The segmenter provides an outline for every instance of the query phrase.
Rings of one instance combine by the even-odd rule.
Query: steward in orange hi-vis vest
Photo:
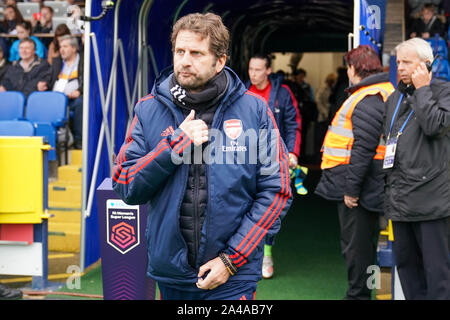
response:
[[[349,51],[344,57],[347,68],[348,79],[351,84],[345,91],[351,95],[342,105],[336,114],[327,132],[323,146],[322,172],[320,180],[314,192],[326,200],[335,201],[339,220],[341,253],[346,261],[348,285],[345,299],[358,300],[370,300],[372,295],[372,289],[367,285],[369,278],[367,271],[376,259],[376,239],[379,232],[379,217],[383,215],[384,203],[383,193],[384,189],[384,176],[383,167],[384,149],[380,141],[383,130],[384,116],[388,96],[395,90],[389,82],[389,73],[383,73],[383,68],[377,52],[371,47],[367,45],[361,45]]]
[[[380,94],[384,102],[395,89],[390,82],[384,82],[363,87],[354,92],[342,105],[336,114],[326,134],[322,148],[323,154],[322,158],[321,169],[325,169],[332,168],[339,165],[350,163],[351,153],[354,140],[352,120],[351,120],[353,112],[357,104],[368,95],[373,95]],[[374,159],[379,160],[384,160],[385,146],[381,144],[378,145]]]

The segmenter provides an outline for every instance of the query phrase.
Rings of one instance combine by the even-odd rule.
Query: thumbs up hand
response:
[[[195,146],[199,146],[208,141],[208,128],[205,122],[199,119],[195,120],[195,111],[191,110],[190,114],[186,117],[184,121],[180,124],[179,128],[183,130],[188,137],[192,140]]]

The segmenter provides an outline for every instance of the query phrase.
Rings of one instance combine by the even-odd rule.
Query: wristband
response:
[[[224,264],[227,270],[230,274],[232,276],[234,276],[237,271],[236,265],[235,267],[234,264],[233,264],[225,253],[221,252],[219,255],[219,256],[221,260]]]

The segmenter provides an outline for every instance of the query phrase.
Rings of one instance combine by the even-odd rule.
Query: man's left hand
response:
[[[431,82],[432,77],[432,73],[428,71],[428,70],[424,62],[421,62],[420,64],[412,74],[412,81],[415,88],[418,89],[425,86],[429,86]]]
[[[351,209],[358,206],[358,202],[359,198],[358,197],[354,197],[346,195],[344,197],[344,202],[347,207]]]
[[[80,97],[80,92],[79,90],[75,90],[71,92],[66,96],[70,99],[78,99],[76,98]]]
[[[39,81],[37,84],[37,90],[40,91],[47,91],[48,89],[47,83],[44,81]]]
[[[209,261],[200,267],[198,275],[199,280],[196,284],[198,288],[206,290],[212,290],[228,281],[230,275],[220,257],[216,257],[216,258]],[[204,274],[208,271],[210,271],[204,279],[203,278]]]

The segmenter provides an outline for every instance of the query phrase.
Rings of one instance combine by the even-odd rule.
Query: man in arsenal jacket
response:
[[[281,218],[286,214],[292,199],[290,185],[288,152],[280,136],[274,116],[261,98],[248,91],[233,71],[225,66],[229,42],[229,34],[219,16],[209,13],[186,15],[173,26],[172,43],[174,62],[173,70],[165,70],[156,81],[151,94],[141,99],[135,107],[135,116],[113,170],[113,187],[125,202],[131,204],[150,203],[146,233],[148,252],[148,275],[157,281],[163,299],[253,299],[257,282],[260,278],[265,234],[274,235],[279,231]]]

